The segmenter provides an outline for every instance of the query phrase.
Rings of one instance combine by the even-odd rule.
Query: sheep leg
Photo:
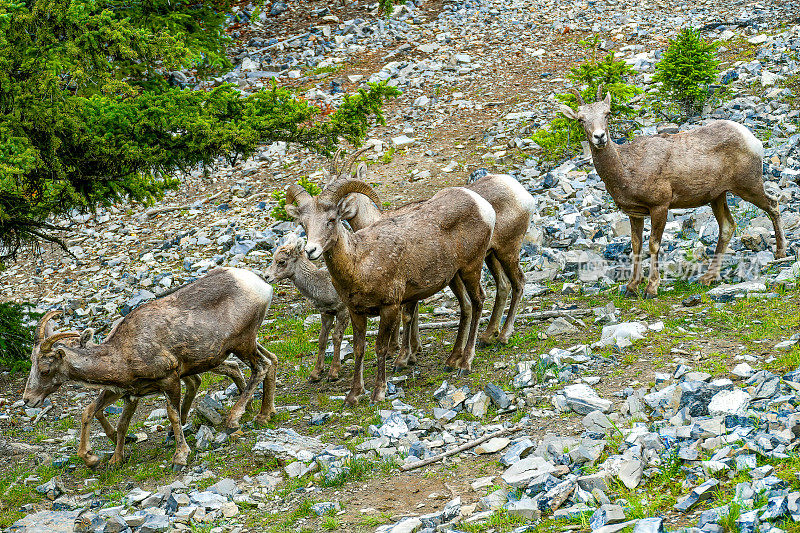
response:
[[[338,380],[341,367],[341,345],[345,331],[349,322],[349,314],[346,309],[339,311],[336,315],[332,336],[333,346],[334,352],[332,361],[329,370],[328,381],[334,381]]]
[[[322,369],[324,362],[324,357],[330,330],[334,320],[334,315],[327,313],[321,313],[321,327],[318,342],[318,351],[315,366],[309,377],[309,381],[316,382],[321,379]]]
[[[485,262],[495,282],[496,290],[496,295],[490,319],[487,328],[478,341],[478,345],[482,347],[492,344],[499,335],[499,330],[500,322],[510,290],[510,286],[503,272],[503,267],[493,251],[486,258]]]
[[[445,361],[445,366],[448,371],[459,367],[459,365],[463,357],[465,344],[468,333],[468,325],[470,324],[473,313],[472,305],[467,295],[462,278],[458,274],[450,281],[450,286],[459,303],[460,309],[460,316],[458,330],[451,354]]]
[[[103,410],[98,410],[95,414],[95,418],[99,421],[105,433],[112,443],[116,443],[117,435],[117,430],[115,430],[106,417]]]
[[[259,344],[257,344],[257,351],[270,363],[263,381],[262,402],[260,411],[254,420],[255,423],[262,425],[269,421],[276,413],[275,403],[274,403],[276,384],[276,373],[278,364],[278,360],[275,355]]]
[[[734,233],[736,225],[734,220],[730,212],[727,202],[727,193],[724,193],[711,202],[711,207],[719,227],[719,236],[713,259],[709,265],[708,270],[700,279],[701,284],[709,285],[719,278],[721,265],[725,251]]]
[[[357,405],[359,396],[364,393],[363,372],[363,364],[366,336],[367,317],[363,314],[358,314],[354,312],[350,311],[350,318],[353,330],[354,370],[353,378],[350,390],[345,401],[348,405],[353,406]]]
[[[406,368],[411,362],[412,355],[411,342],[413,334],[412,323],[415,313],[418,309],[417,302],[409,302],[404,305],[400,316],[403,324],[402,345],[394,362],[394,371],[396,372]],[[397,333],[393,333],[392,338],[398,337]],[[399,325],[394,332],[399,332]],[[414,355],[414,362],[416,362],[416,358]],[[389,347],[394,349],[394,346]]]
[[[504,324],[498,339],[498,342],[504,345],[508,343],[510,338],[514,332],[514,324],[524,290],[524,274],[519,263],[519,250],[510,258],[498,258],[503,267],[503,271],[510,281],[511,289],[511,301]]]
[[[188,457],[190,450],[186,442],[182,427],[180,420],[181,396],[181,380],[176,374],[163,380],[163,389],[166,399],[166,405],[167,413],[176,441],[176,450],[172,461],[174,470],[179,470],[187,464]]]
[[[138,406],[139,398],[133,399],[126,396],[123,411],[118,422],[117,431],[117,437],[115,443],[115,449],[114,453],[110,459],[109,465],[118,465],[122,463],[124,458],[124,446],[128,428],[132,417]]]
[[[417,361],[417,356],[421,349],[421,345],[419,335],[419,302],[415,302],[407,304],[406,310],[410,316],[410,319],[408,324],[409,332],[409,338],[406,344],[408,351],[408,365],[414,365]],[[404,330],[406,326],[404,322]]]
[[[201,379],[199,375],[192,375],[190,376],[184,376],[182,379],[186,387],[184,397],[181,405],[180,414],[181,425],[185,425],[187,421],[189,411],[201,384]]]
[[[643,280],[642,266],[641,261],[641,254],[643,238],[644,219],[637,217],[629,217],[631,229],[632,256],[633,262],[632,275],[626,287],[625,297],[638,297],[638,288]]]
[[[386,382],[386,366],[385,364],[388,350],[393,331],[398,325],[400,314],[400,304],[385,306],[380,309],[380,320],[376,345],[377,370],[376,372],[374,389],[371,396],[371,402],[376,403],[385,400]]]
[[[95,468],[100,461],[99,457],[91,453],[91,446],[89,432],[92,420],[95,418],[97,412],[102,411],[106,407],[120,398],[123,395],[107,390],[103,390],[95,401],[89,404],[85,409],[82,415],[82,420],[80,441],[77,454],[89,468]]]
[[[417,356],[421,351],[421,344],[419,330],[419,302],[416,302],[413,308],[413,312],[410,325],[410,349],[409,364],[416,364],[417,360]]]
[[[226,360],[210,371],[211,372],[229,377],[237,387],[240,393],[243,392],[246,387],[246,383],[241,370],[235,362]]]
[[[247,361],[252,370],[250,379],[244,391],[232,408],[226,420],[226,428],[231,432],[236,430],[240,427],[239,422],[246,408],[246,406],[252,398],[259,383],[263,381],[267,375],[268,371],[268,357],[263,352],[263,347],[259,351],[260,346],[254,339],[254,345],[251,353],[246,356],[242,356],[237,354],[243,361]],[[262,408],[268,392],[265,389],[262,401]]]
[[[767,213],[772,222],[775,233],[776,243],[775,259],[786,257],[786,241],[782,221],[777,201],[767,196],[762,187],[762,191],[757,191],[753,193],[747,193],[741,194],[742,198],[758,207]]]
[[[462,358],[458,363],[459,375],[466,375],[471,369],[471,364],[475,354],[475,347],[482,307],[485,297],[484,291],[480,283],[481,271],[480,263],[474,272],[462,272],[460,276],[464,286],[465,291],[470,301],[470,306],[472,310],[471,315],[469,334],[463,354]]]
[[[664,206],[651,210],[651,233],[649,241],[650,263],[649,281],[645,291],[645,298],[656,298],[660,281],[659,263],[658,258],[662,236],[667,221],[668,207]]]

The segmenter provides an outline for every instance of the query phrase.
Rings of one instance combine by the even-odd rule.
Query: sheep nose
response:
[[[312,260],[316,260],[322,254],[322,250],[320,246],[314,243],[308,243],[305,248],[305,252],[308,258]]]
[[[607,141],[607,136],[606,132],[602,130],[598,130],[593,133],[593,140],[596,145],[605,145]]]

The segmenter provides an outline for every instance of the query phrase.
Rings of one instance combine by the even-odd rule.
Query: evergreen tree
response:
[[[381,106],[385,97],[398,94],[397,90],[380,83],[346,97],[338,111],[322,120],[317,115],[320,110],[276,86],[245,96],[232,85],[223,85],[208,91],[181,89],[167,83],[171,71],[193,68],[201,75],[231,67],[224,50],[228,40],[221,29],[232,0],[0,0],[0,259],[14,257],[22,246],[44,240],[59,242],[58,229],[47,222],[48,217],[76,209],[85,211],[126,198],[148,203],[160,198],[165,190],[176,185],[173,173],[226,156],[231,162],[251,156],[259,144],[278,140],[297,143],[328,155],[341,137],[354,144],[363,142],[372,114],[382,123]]]

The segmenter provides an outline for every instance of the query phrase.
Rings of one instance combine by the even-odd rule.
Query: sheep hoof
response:
[[[626,287],[624,291],[622,291],[622,296],[625,298],[633,298],[635,299],[639,297],[638,291],[632,290]]]
[[[172,467],[172,471],[176,473],[179,473],[186,469],[186,465],[176,464],[178,463],[173,463]]]
[[[459,377],[463,377],[469,375],[471,371],[469,369],[465,369],[461,368],[463,369],[459,369],[456,374],[458,378]]]
[[[319,382],[321,379],[320,375],[316,374],[312,374],[308,376],[308,381],[313,382]]]
[[[444,367],[445,372],[449,373],[454,371],[455,369],[449,365],[446,364]]]
[[[95,455],[89,455],[84,458],[84,462],[87,467],[92,470],[96,470],[100,463],[100,458]]]
[[[258,426],[264,426],[275,416],[275,411],[257,415],[254,420],[254,424]]]
[[[483,338],[477,340],[476,345],[477,348],[486,348],[490,346],[494,343],[494,340],[487,340]],[[491,338],[494,339],[494,337]]]
[[[657,297],[657,293],[655,292],[645,292],[644,297],[645,300],[656,299]]]

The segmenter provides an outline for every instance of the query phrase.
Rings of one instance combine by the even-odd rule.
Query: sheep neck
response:
[[[604,149],[598,149],[590,142],[591,151],[596,171],[607,187],[609,193],[616,200],[621,192],[629,188],[627,170],[623,163],[620,152],[615,142],[611,141]]]
[[[292,276],[292,281],[302,295],[312,301],[315,305],[319,305],[323,296],[323,292],[319,277],[319,270],[311,261],[302,256],[297,263],[297,268]]]
[[[343,224],[338,224],[335,237],[335,241],[332,247],[323,254],[327,267],[333,282],[337,289],[344,284],[352,284],[355,280],[355,238],[353,234],[345,230]]]

